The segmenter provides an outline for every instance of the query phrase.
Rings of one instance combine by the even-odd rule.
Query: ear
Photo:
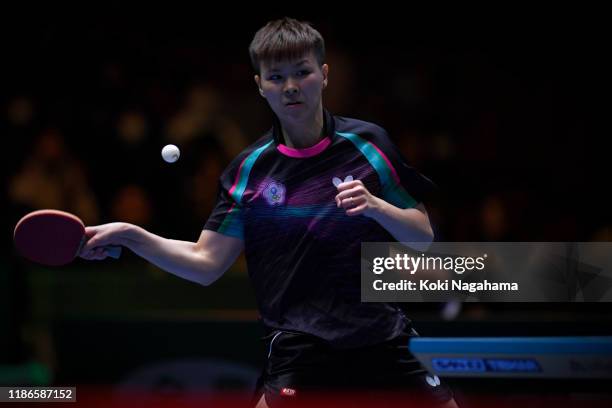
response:
[[[265,95],[262,88],[261,87],[261,79],[259,75],[255,75],[254,78],[255,81],[257,85],[260,95],[265,98]]]
[[[328,76],[329,68],[327,64],[323,64],[321,68],[321,71],[323,75],[323,89],[325,89],[327,87],[328,83]]]

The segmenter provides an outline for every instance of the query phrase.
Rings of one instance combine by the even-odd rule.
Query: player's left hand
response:
[[[363,215],[370,217],[375,213],[380,203],[380,199],[370,193],[361,180],[355,180],[342,183],[337,186],[339,193],[335,198],[337,206],[346,209],[346,214],[350,216]]]

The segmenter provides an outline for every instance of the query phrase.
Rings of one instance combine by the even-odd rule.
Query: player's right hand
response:
[[[102,225],[86,227],[85,230],[85,236],[86,242],[83,246],[79,254],[80,257],[87,260],[103,260],[109,256],[108,250],[104,247],[122,245],[122,234],[125,230],[126,224],[115,222],[117,223],[102,224]]]

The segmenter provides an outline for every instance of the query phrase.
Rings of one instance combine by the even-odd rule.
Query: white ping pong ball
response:
[[[165,161],[169,163],[173,163],[177,161],[178,160],[180,156],[180,152],[179,148],[175,145],[171,144],[164,146],[161,153],[162,157]]]

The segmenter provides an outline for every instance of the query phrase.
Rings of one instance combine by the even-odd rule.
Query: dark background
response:
[[[218,176],[230,159],[269,128],[271,113],[255,89],[247,49],[254,32],[268,20],[288,15],[311,21],[326,39],[330,77],[323,103],[335,114],[369,120],[385,127],[409,161],[439,185],[439,196],[428,205],[439,241],[603,241],[611,239],[607,132],[600,125],[607,102],[603,61],[608,48],[600,10],[475,9],[424,11],[415,8],[330,10],[306,3],[300,11],[273,10],[271,4],[252,10],[126,10],[118,5],[89,10],[4,10],[1,27],[0,130],[3,139],[2,182],[1,355],[5,375],[15,375],[14,367],[35,360],[49,369],[50,381],[114,384],[145,363],[180,357],[215,357],[257,368],[265,352],[258,340],[257,315],[242,259],[214,286],[203,288],[157,270],[128,253],[120,260],[94,264],[81,261],[60,270],[34,267],[14,256],[11,235],[15,221],[32,209],[57,208],[77,213],[88,225],[119,220],[137,223],[156,233],[177,239],[196,240],[214,202]],[[442,321],[438,304],[406,306],[426,335],[610,334],[610,307],[606,304],[539,304],[469,305],[451,322]],[[161,161],[160,150],[167,142],[180,146],[182,158],[173,165]]]

